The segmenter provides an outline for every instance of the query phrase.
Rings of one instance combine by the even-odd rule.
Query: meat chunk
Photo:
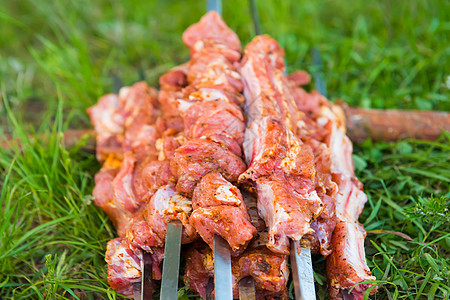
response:
[[[131,297],[133,296],[133,283],[140,281],[142,272],[141,268],[142,252],[141,250],[131,247],[127,239],[119,238],[108,241],[105,259],[108,265],[108,282],[111,287],[118,292],[126,296]],[[160,264],[164,256],[164,248],[154,248],[151,250],[152,264],[152,278],[157,279],[161,279],[161,273]]]
[[[367,196],[362,190],[362,186],[361,182],[354,177],[349,177],[342,174],[335,174],[335,181],[337,182],[339,189],[335,199],[336,211],[336,215],[338,219],[343,220],[357,221],[362,211],[367,200]]]
[[[187,74],[188,69],[187,65],[181,65],[170,70],[160,78],[159,82],[161,87],[161,89],[158,95],[158,101],[161,108],[162,116],[163,118],[159,120],[165,123],[166,128],[172,128],[179,132],[183,131],[183,121],[178,110],[178,99],[183,97],[183,89],[188,85]]]
[[[239,189],[227,181],[220,173],[213,172],[204,176],[201,181],[194,190],[193,201],[193,206],[194,210],[190,218],[190,222],[196,229],[204,241],[213,249],[214,245],[214,234],[218,234],[226,240],[233,251],[233,255],[237,255],[241,252],[256,233],[256,229],[251,223]]]
[[[258,210],[260,215],[264,220],[268,227],[268,242],[267,247],[271,250],[278,253],[289,254],[289,238],[298,241],[305,235],[313,233],[313,229],[309,228],[311,223],[323,210],[323,205],[315,190],[308,194],[302,194],[298,193],[285,182],[276,179],[261,177],[256,180],[256,189],[258,196]]]
[[[316,159],[316,166],[319,171],[319,179],[323,184],[316,184],[316,188],[327,206],[324,213],[311,226],[315,231],[314,235],[315,239],[314,244],[327,259],[327,272],[331,299],[342,299],[342,293],[348,293],[351,288],[360,282],[376,280],[371,274],[366,262],[364,247],[365,230],[358,220],[367,198],[362,189],[362,185],[355,176],[352,155],[352,145],[345,133],[345,120],[342,110],[328,101],[322,96],[316,92],[310,94],[299,88],[295,88],[296,93],[295,97],[298,108],[314,120],[316,129],[307,131],[310,139],[318,136],[312,132],[316,130],[321,132],[321,142],[311,142],[316,155],[323,155],[320,160]],[[351,293],[355,299],[363,299],[364,292],[374,284],[358,284]],[[320,149],[322,143],[326,145],[330,154],[328,155]],[[376,292],[376,288],[371,290],[372,294]],[[334,192],[333,184],[338,187]],[[312,127],[305,123],[305,127]],[[332,177],[328,177],[330,172]]]
[[[204,176],[193,192],[192,205],[194,210],[201,207],[205,208],[217,206],[231,206],[239,208],[242,212],[246,214],[247,210],[241,194],[240,190],[229,182],[218,172],[211,172]],[[248,216],[245,217],[249,220]]]
[[[209,88],[213,88],[224,93],[231,93],[235,94],[241,92],[243,88],[243,84],[240,75],[237,71],[232,61],[240,57],[240,53],[233,50],[227,49],[219,45],[206,41],[200,41],[196,43],[196,50],[192,55],[191,60],[189,64],[190,70],[188,74],[188,78],[190,85],[189,89],[187,91]]]
[[[203,243],[198,243],[198,244],[191,246],[186,253],[186,264],[184,277],[184,281],[187,286],[193,291],[197,292],[202,299],[206,299],[207,287],[209,283],[210,279],[214,277],[214,262],[211,249]]]
[[[268,176],[279,171],[293,176],[297,176],[304,186],[312,187],[315,175],[314,158],[311,147],[296,139],[292,132],[285,127],[280,121],[268,117],[264,117],[253,122],[246,131],[244,146],[246,158],[249,167],[246,172],[240,176],[239,181],[243,182],[250,179],[254,181],[261,176]]]
[[[173,176],[170,170],[170,162],[166,160],[161,161],[149,159],[145,159],[144,161],[138,162],[134,170],[133,179],[133,185],[135,196],[140,202],[145,203],[149,200],[152,195],[157,191],[159,187],[163,186],[169,183]]]
[[[272,297],[278,297],[281,299],[288,299],[287,294],[287,284],[289,276],[289,271],[287,265],[287,256],[273,253],[270,250],[263,246],[254,248],[250,246],[250,247],[244,254],[237,258],[234,258],[232,262],[232,272],[235,279],[233,286],[233,290],[234,298],[238,298],[239,292],[239,280],[250,275],[255,280],[256,296],[259,299],[269,299]]]
[[[117,164],[120,166],[120,161],[112,162],[116,160],[110,156],[107,159],[105,164],[95,177],[95,186],[93,192],[94,200],[94,204],[104,210],[114,225],[120,235],[123,236],[128,225],[130,213],[115,205],[114,199],[114,195],[112,187],[112,183],[119,170],[118,166],[113,164]]]
[[[181,135],[172,135],[168,136],[165,136],[157,140],[156,145],[157,150],[159,151],[158,158],[159,161],[165,161],[169,162],[173,157],[177,148],[180,147],[185,140],[185,137]],[[171,129],[167,130],[162,134],[165,134]]]
[[[137,202],[133,188],[133,175],[134,167],[136,160],[134,156],[131,152],[127,152],[124,156],[124,159],[121,165],[118,173],[114,179],[112,183],[112,188],[114,195],[114,199],[115,205],[126,211],[131,213],[135,212],[138,208],[140,203]]]
[[[182,146],[176,150],[174,157],[171,162],[171,171],[178,180],[177,185],[177,190],[181,193],[187,195],[191,195],[196,185],[202,177],[211,172],[216,171],[223,175],[225,179],[231,182],[236,182],[240,174],[245,171],[246,166],[242,159],[231,152],[212,141],[205,139],[194,139],[187,142]]]
[[[239,107],[233,103],[222,100],[213,100],[215,101],[199,102],[193,103],[184,113],[184,121],[186,132],[186,137],[195,138],[208,137],[215,134],[226,134],[232,137],[240,144],[242,144],[244,137],[244,131],[245,127],[244,122],[244,118]]]
[[[246,132],[244,147],[249,168],[240,176],[239,181],[243,183],[249,180],[255,182],[259,201],[258,206],[260,214],[269,228],[269,243],[267,247],[273,251],[285,254],[289,253],[289,237],[299,241],[304,235],[313,233],[310,227],[311,221],[317,218],[323,209],[323,205],[314,188],[315,173],[314,156],[311,147],[295,138],[292,132],[285,127],[280,121],[267,117],[254,120]]]
[[[311,78],[309,74],[305,71],[299,70],[287,75],[286,78],[295,86],[301,86],[310,83]]]
[[[195,227],[202,238],[212,249],[214,245],[213,237],[216,233],[226,239],[230,246],[233,252],[232,255],[239,255],[256,233],[256,229],[251,225],[250,221],[245,218],[237,207],[223,206],[215,206],[213,207],[196,209],[192,214],[190,220],[191,224]]]
[[[95,178],[95,187],[93,191],[93,195],[95,199],[94,203],[105,211],[111,219],[117,230],[119,235],[123,236],[128,226],[130,216],[145,202],[145,198],[139,199],[136,198],[133,186],[133,176],[135,161],[134,155],[130,152],[126,152],[124,156],[123,161],[119,160],[112,154],[109,155],[102,168]]]
[[[125,116],[121,110],[121,103],[118,96],[113,94],[109,94],[102,97],[98,100],[97,104],[91,107],[87,110],[97,134],[97,159],[103,162],[110,153],[122,153],[122,146],[124,139]]]
[[[126,235],[132,246],[138,248],[148,251],[153,247],[163,247],[165,241],[167,229],[167,222],[179,220],[183,224],[182,243],[190,243],[198,238],[194,228],[189,223],[189,217],[192,211],[191,201],[176,192],[174,185],[170,184],[165,186],[160,187],[147,204],[137,213],[133,215],[128,229]]]
[[[109,94],[99,99],[98,103],[87,110],[97,134],[97,157],[99,161],[104,161],[109,153],[117,154],[131,150],[138,156],[142,155],[147,156],[155,153],[153,145],[157,134],[155,128],[151,125],[155,122],[158,112],[156,108],[157,102],[157,93],[155,89],[151,88],[144,82],[139,82],[130,87],[124,87],[120,90],[119,95]]]
[[[294,131],[297,125],[298,114],[297,109],[291,88],[288,81],[282,74],[285,68],[284,63],[284,51],[275,40],[266,35],[256,37],[246,46],[241,64],[241,74],[244,84],[244,95],[246,99],[245,109],[249,116],[250,123],[256,119],[267,116],[276,117],[280,119],[290,130]]]
[[[208,40],[213,42],[216,44],[222,45],[229,49],[236,50],[234,51],[240,52],[241,48],[241,44],[239,39],[235,32],[234,32],[228,27],[220,16],[217,12],[211,11],[204,15],[199,22],[195,24],[190,26],[183,34],[183,41],[191,50],[196,50],[194,47],[198,41]]]
[[[327,195],[323,195],[321,198],[325,205],[325,209],[323,213],[315,220],[311,223],[311,227],[314,231],[313,236],[308,238],[313,244],[312,251],[314,253],[319,253],[326,257],[331,254],[333,250],[331,242],[332,238],[332,234],[335,228],[337,220],[335,217],[335,200]]]
[[[333,299],[342,299],[342,293],[347,293],[354,287],[351,293],[355,300],[360,300],[364,299],[364,293],[372,284],[357,284],[364,281],[371,281],[377,279],[371,273],[366,262],[364,246],[364,241],[366,234],[362,225],[357,222],[347,221],[338,221],[333,234],[332,243],[332,252],[327,259],[327,276],[328,274],[330,297]]]
[[[249,248],[241,255],[232,259],[233,291],[233,299],[239,299],[239,281],[243,278],[249,276],[253,277],[255,281],[256,299],[277,299],[288,300],[287,287],[286,287],[289,274],[287,266],[287,256],[273,253],[263,246],[253,247],[249,244]],[[186,272],[183,279],[190,289],[198,293],[203,299],[207,298],[206,291],[210,280],[214,278],[214,259],[212,251],[202,243],[195,245],[187,252],[186,259]]]
[[[121,238],[115,238],[117,239],[110,240],[107,245],[107,250],[105,256],[105,260],[108,264],[108,282],[113,289],[129,297],[133,296],[133,290],[132,283],[140,281],[141,275],[141,265],[142,255],[139,250],[134,251],[128,248],[127,242]]]

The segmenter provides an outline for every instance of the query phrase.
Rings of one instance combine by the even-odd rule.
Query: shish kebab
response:
[[[147,277],[151,276],[151,272],[146,272],[143,270],[150,268],[151,270],[152,266],[150,262],[150,264],[147,263],[141,264],[141,268],[143,271],[143,275],[145,274],[147,275],[142,277]],[[397,139],[400,138],[395,136],[397,135],[395,135],[390,139]],[[242,279],[240,283],[242,283],[247,280]],[[365,137],[363,137],[358,140],[364,140]],[[169,232],[168,234],[168,237],[172,236]],[[381,111],[379,112],[374,112],[377,113],[385,113]],[[380,119],[379,117],[377,118],[376,116],[373,118],[378,119]],[[134,284],[132,285],[139,286],[139,284],[138,284]],[[382,138],[385,139],[385,135],[383,135]],[[240,297],[242,298],[245,296],[241,296],[241,294],[240,293]],[[381,137],[377,136],[376,138],[378,139]],[[142,261],[146,261],[145,257]],[[397,118],[393,118],[394,121]],[[82,135],[76,135],[77,137]],[[245,284],[241,285],[245,287]],[[343,294],[343,295],[345,299],[345,294]],[[420,119],[419,121],[422,120],[424,119]],[[424,112],[422,113],[426,113],[428,112]],[[353,113],[350,115],[354,115]],[[135,296],[135,298],[139,298],[137,297]],[[413,112],[416,113],[417,115],[417,112]],[[170,231],[169,228],[168,231]],[[399,112],[394,112],[397,113]],[[421,113],[423,112],[418,112]],[[441,116],[444,117],[446,116]],[[136,291],[138,290],[137,288]],[[241,292],[241,288],[240,291]]]
[[[258,139],[248,139],[248,132],[250,134],[256,130],[259,134],[259,130],[263,130],[260,132],[266,133],[268,132],[267,128],[267,124],[272,125],[271,129],[275,128],[281,135],[281,139],[289,139],[289,142],[294,145],[287,150],[287,154],[294,148],[295,152],[293,153],[298,156],[299,151],[305,150],[303,154],[308,158],[311,158],[311,156],[308,157],[310,149],[308,151],[308,144],[303,148],[300,140],[296,139],[295,135],[306,134],[312,135],[308,130],[312,130],[315,128],[309,128],[308,126],[314,126],[307,123],[308,119],[300,119],[306,124],[299,123],[303,125],[301,126],[306,126],[306,132],[300,132],[295,134],[290,131],[296,131],[298,126],[299,122],[295,122],[298,117],[291,114],[292,110],[290,110],[289,103],[284,101],[278,102],[280,98],[279,95],[275,95],[266,97],[261,97],[259,94],[254,97],[247,97],[255,92],[253,91],[259,87],[263,87],[261,83],[268,78],[269,78],[270,74],[265,74],[263,73],[258,76],[254,76],[258,81],[251,81],[255,78],[250,77],[244,77],[250,73],[245,74],[244,69],[249,70],[253,69],[254,70],[259,68],[257,67],[265,64],[263,63],[268,63],[268,69],[262,71],[266,72],[271,71],[276,74],[278,73],[282,73],[284,68],[284,64],[278,60],[283,57],[282,49],[276,44],[276,42],[267,37],[263,36],[259,37],[247,46],[246,50],[244,53],[244,57],[241,63],[241,70],[242,80],[244,84],[244,95],[246,95],[245,104],[246,102],[246,111],[248,119],[252,119],[252,123],[248,122],[246,123],[250,125],[250,130],[246,131],[246,140],[252,142]],[[346,142],[345,138],[342,135],[342,130],[339,128],[342,127],[342,124],[339,124],[339,120],[332,119],[336,116],[335,112],[334,115],[332,110],[330,113],[330,109],[333,109],[333,106],[327,106],[326,99],[320,99],[320,96],[317,102],[313,99],[312,103],[302,103],[300,100],[300,103],[295,103],[298,109],[306,111],[312,111],[315,113],[310,117],[311,119],[318,118],[316,119],[325,118],[326,123],[321,125],[317,122],[320,126],[324,126],[327,124],[330,124],[331,128],[329,129],[331,133],[330,136],[330,141],[326,142],[331,146],[333,145],[333,142],[341,143],[344,142],[344,144],[338,145],[342,152],[345,150],[345,153],[341,153],[340,154],[338,150],[336,153],[331,153],[337,156],[338,160],[335,160],[334,169],[334,174],[339,177],[336,181],[346,185],[341,189],[343,193],[346,189],[350,191],[349,196],[353,193],[353,195],[363,195],[357,191],[361,188],[357,186],[358,181],[354,177],[352,166],[344,165],[352,160],[350,155],[350,161],[346,154],[351,153],[351,144],[345,144]],[[247,148],[244,143],[244,151],[247,153],[246,157],[247,161],[250,156],[253,161],[248,161],[249,169],[253,169],[252,171],[247,170],[243,175],[243,179],[241,179],[242,175],[239,177],[239,181],[243,184],[248,183],[251,187],[252,181],[256,181],[256,189],[261,189],[262,187],[263,191],[269,190],[273,190],[272,194],[275,196],[276,192],[274,188],[276,188],[278,192],[279,190],[283,190],[284,187],[279,187],[280,183],[272,175],[269,174],[269,177],[272,176],[272,178],[268,178],[267,174],[262,174],[263,176],[256,177],[256,179],[253,177],[252,179],[253,173],[252,173],[255,169],[257,173],[260,170],[260,176],[264,168],[260,166],[262,165],[259,160],[255,162],[254,157],[260,157],[257,155],[252,155],[251,150],[255,150],[260,151],[257,146],[253,145],[253,147],[249,147],[247,142]],[[182,191],[186,194],[192,193],[192,180],[189,178],[183,178],[183,173],[178,172],[179,167],[183,165],[186,161],[180,160],[180,152],[189,151],[185,145],[191,143],[187,145],[192,146],[201,146],[204,144],[200,145],[200,141],[192,140],[192,137],[196,135],[192,133],[192,129],[189,137],[185,137],[188,141],[186,144],[186,142],[180,147],[184,151],[179,151],[179,149],[176,150],[174,157],[175,162],[173,167],[172,165],[173,159],[171,163],[170,163],[172,171],[175,170],[174,173],[178,176],[177,189]],[[345,210],[341,211],[338,209],[336,210],[338,219],[337,224],[337,228],[341,232],[353,231],[352,226],[357,228],[352,232],[358,234],[359,227],[358,229],[356,225],[350,225],[353,223],[357,223],[355,219],[360,212],[357,206],[356,210],[349,213]],[[119,185],[119,188],[115,187],[115,197],[123,193],[126,195],[127,191],[127,187],[120,191],[120,183],[126,181],[125,179],[127,175],[126,172],[128,166],[133,164],[132,157],[127,156],[125,152],[123,162],[121,163],[124,167],[121,166],[119,172],[114,180],[114,186]],[[199,24],[193,26],[192,27],[196,26],[201,28],[200,24],[206,22],[208,26],[208,30],[214,29],[214,26],[223,27],[222,24],[226,27],[221,19],[217,17],[213,14],[207,14],[202,20]],[[152,127],[148,127],[136,126],[137,122],[135,121],[138,119],[134,114],[134,122],[130,122],[130,124],[126,125],[128,127],[125,135],[125,139],[126,139],[127,138],[128,129],[136,129],[138,132],[133,136],[142,136],[142,132],[146,136],[150,132]],[[210,62],[210,57],[205,57],[209,54],[200,51],[205,47],[212,46],[210,45],[200,45],[200,49],[196,48],[196,41],[192,44],[189,40],[189,34],[186,34],[187,38],[186,37],[185,43],[191,48],[191,53],[194,52],[193,56],[197,50],[202,55],[196,58],[200,61],[207,58]],[[273,241],[269,241],[271,246],[272,250],[284,251],[288,251],[289,246],[286,242],[287,236],[281,241],[274,241],[273,239],[280,237],[272,236],[272,240]],[[229,186],[226,180],[221,178],[220,175],[224,175],[234,181],[235,180],[231,179],[232,175],[227,170],[226,174],[217,174],[207,175],[210,177],[212,177],[210,181],[216,179],[222,182],[222,186],[228,186],[231,190],[232,188],[230,184]],[[140,232],[139,231],[140,228],[132,228],[131,233],[129,229],[126,235],[126,238],[129,238],[131,243],[136,242],[136,237],[138,240]],[[176,196],[178,199],[183,195],[177,195],[173,193],[173,188],[170,186],[166,186],[160,193],[160,189],[156,192],[156,196],[163,196],[165,195],[160,195],[165,193],[171,195],[170,199]],[[128,141],[131,144],[127,146],[131,148],[138,156],[141,151],[140,147],[142,146],[146,147],[146,145],[140,145],[139,139],[135,140]],[[155,257],[158,259],[158,253],[160,253],[160,247],[161,243],[155,243],[147,244],[149,250],[153,252]],[[182,106],[181,110],[185,113],[196,104],[189,103],[184,100],[178,101],[177,99],[178,105]],[[222,135],[222,140],[218,139],[217,135],[215,138],[217,144],[217,141],[221,142],[226,145],[230,149],[234,149],[237,153],[239,148],[233,147],[233,139],[224,140]],[[225,58],[231,60],[236,59],[235,53],[232,51],[227,52],[225,48],[220,48],[219,54],[223,55],[225,53]],[[195,74],[193,74],[193,78],[189,78],[191,82],[196,82],[196,80],[201,80],[197,83],[203,83],[204,76],[202,79],[202,71],[206,71],[201,69]],[[202,178],[199,185],[201,186],[200,191],[200,198],[197,202],[202,203],[201,195],[208,190],[202,190],[204,185],[208,188],[208,179],[204,183]],[[176,70],[170,74],[172,76],[166,76],[166,78],[161,78],[163,83],[165,79],[170,87],[169,79],[173,79],[173,77],[178,77],[176,76],[180,75]],[[278,83],[276,81],[281,79],[280,87],[274,86],[278,89],[282,89],[286,87],[283,84],[287,82],[283,82],[283,77],[280,77],[274,76],[272,82]],[[114,165],[114,158],[107,157],[105,165],[106,165],[107,169],[113,165]],[[311,104],[318,105],[320,109],[318,111],[307,109],[304,107]],[[293,171],[289,169],[293,165],[289,165],[290,161],[284,160],[280,163],[284,163],[283,167],[289,171]],[[171,149],[164,149],[165,143],[162,148],[162,154],[168,157],[171,155],[170,153],[166,154],[167,150]],[[302,89],[298,90],[294,85],[290,88],[296,93],[302,93]],[[344,263],[335,258],[331,260],[331,266],[333,266],[333,262],[335,265],[337,260],[338,263]],[[202,96],[200,95],[193,96],[193,93],[200,91],[190,90],[190,96],[197,97]],[[213,238],[213,236],[205,236],[203,231],[203,239],[208,240]],[[308,140],[308,138],[312,139],[314,143],[314,138],[311,136],[304,136],[302,140]],[[231,45],[231,47],[235,46],[232,41],[225,41],[225,44]],[[268,202],[268,206],[273,205],[273,203],[269,203],[270,201],[274,202],[270,199],[263,199],[264,201]],[[119,143],[122,141],[114,141],[114,136],[112,140],[113,141],[108,141],[109,145],[112,142],[113,146],[115,142]],[[200,107],[210,105],[210,103],[205,102],[201,103]],[[302,175],[308,174],[308,170],[300,170]],[[270,219],[268,222],[267,211],[265,217],[267,223],[269,223],[269,227],[274,227],[270,225]],[[279,166],[274,166],[281,172],[285,172],[284,168],[279,168]],[[269,95],[275,93],[271,90],[264,91]],[[186,233],[185,239],[189,240],[189,239],[193,237]],[[353,286],[354,284],[349,285],[351,286],[341,286],[342,288],[347,289]],[[170,92],[168,91],[164,91],[164,84],[161,84],[162,90],[160,93],[161,96],[161,92]],[[267,52],[259,50],[265,49],[265,47],[272,51]],[[292,78],[292,80],[288,81],[287,84],[295,82],[295,78]],[[337,278],[336,280],[339,285],[341,280],[342,282],[342,278]],[[198,205],[200,209],[209,208],[201,205]],[[314,195],[312,200],[316,201],[320,201],[321,199],[317,200],[317,199]],[[170,120],[171,115],[166,116],[166,120]],[[237,133],[241,130],[238,128],[234,128]],[[267,57],[268,52],[270,55],[274,54],[273,57]],[[204,174],[202,174],[195,180],[199,180]],[[196,128],[196,130],[201,132],[202,128]],[[100,145],[100,150],[102,145],[101,140],[98,144]],[[159,249],[153,249],[150,247],[159,247]],[[286,98],[289,93],[284,93],[284,95]],[[232,97],[233,93],[229,93],[232,95],[227,95],[228,97]],[[119,95],[126,98],[127,99],[127,95]],[[132,99],[136,100],[137,97],[131,97]],[[241,199],[235,199],[238,201],[242,201],[242,196]],[[220,168],[226,168],[226,166],[220,166]],[[262,193],[258,193],[258,197],[261,198],[260,195]],[[216,148],[215,150],[220,151],[221,149]],[[147,225],[145,224],[139,224],[139,221],[137,225]],[[182,73],[183,73],[183,70],[177,70]],[[227,129],[233,130],[233,128],[224,128]],[[299,228],[300,231],[305,229],[303,228]],[[348,146],[350,146],[350,151],[348,151]],[[164,161],[164,156],[163,158],[159,161]],[[309,193],[308,195],[314,194],[313,192]],[[120,219],[115,221],[120,223]],[[233,81],[233,78],[226,78],[229,79]],[[319,116],[313,115],[319,113]],[[186,126],[186,117],[184,120]],[[251,148],[249,154],[248,153],[249,148]],[[262,148],[263,152],[268,149],[263,149]],[[203,32],[200,29],[200,33],[205,33]],[[92,114],[95,114],[95,112],[91,111]],[[176,139],[175,137],[175,142],[179,142]],[[187,213],[185,210],[182,214]],[[194,45],[194,49],[192,49],[192,45]],[[127,94],[125,90],[123,94]],[[235,111],[236,114],[239,115],[239,113]],[[301,216],[301,212],[298,212],[300,216]],[[320,226],[320,224],[316,224],[316,226]],[[125,140],[125,145],[128,142]],[[139,220],[139,217],[134,219]],[[288,158],[289,155],[284,156]],[[236,162],[238,167],[240,165]],[[362,291],[357,290],[358,293]],[[267,119],[267,117],[268,116],[271,118]],[[234,125],[240,124],[239,122]],[[198,144],[195,145],[194,141]],[[350,185],[347,183],[352,182]],[[206,76],[210,78],[212,76]],[[239,84],[236,81],[235,84]],[[229,110],[233,110],[230,107]],[[280,144],[283,144],[282,140]],[[236,193],[240,193],[237,190]],[[282,223],[276,223],[281,225]],[[118,231],[120,235],[120,230],[118,230]],[[233,66],[228,66],[231,68]],[[233,74],[232,72],[228,74]],[[128,99],[130,96],[128,94]],[[268,103],[263,103],[265,101]],[[256,105],[256,110],[254,109]],[[171,140],[169,138],[169,143]],[[311,166],[311,170],[312,168],[314,166]],[[188,225],[187,223],[183,225]],[[188,228],[185,226],[186,230]],[[144,245],[145,243],[147,241],[144,241]],[[202,25],[205,27],[205,24]],[[133,116],[133,113],[130,114]],[[173,120],[176,121],[176,118]],[[239,250],[239,247],[236,248]],[[272,102],[275,100],[276,102]],[[268,138],[267,136],[264,138]],[[300,149],[298,149],[299,147],[300,145]],[[333,156],[331,159],[333,160]],[[347,199],[343,199],[344,201]],[[151,207],[148,209],[152,209]],[[262,215],[264,216],[264,212]],[[338,285],[338,289],[340,288]],[[162,124],[159,125],[163,126]],[[350,180],[343,180],[348,179]],[[204,90],[201,91],[204,92]],[[302,97],[299,98],[302,99]],[[132,134],[129,135],[132,136]],[[280,150],[283,151],[283,149]],[[303,187],[300,188],[303,189]],[[111,209],[110,212],[111,215]],[[273,216],[268,217],[274,217]],[[199,234],[202,235],[202,233]],[[333,271],[333,269],[330,270]],[[189,72],[188,75],[189,77]],[[288,106],[283,106],[286,105]],[[138,114],[139,116],[139,111]],[[349,143],[348,139],[347,140]],[[320,151],[320,146],[319,149]],[[161,150],[160,153],[161,155]],[[177,160],[178,157],[178,162]],[[293,166],[296,167],[298,166]],[[242,173],[244,172],[239,172]],[[97,182],[97,177],[96,180]],[[195,194],[194,197],[195,199]],[[286,195],[289,196],[291,195]],[[262,199],[257,199],[260,200]],[[341,203],[336,203],[339,204]],[[133,205],[136,206],[138,205]],[[246,212],[241,212],[244,213]],[[210,243],[211,245],[211,240]],[[216,295],[217,297],[217,292]]]
[[[172,222],[168,224],[167,238],[164,255],[162,279],[160,295],[161,300],[177,299],[178,285],[182,228],[181,224],[174,224]],[[218,300],[227,300],[233,298],[232,291],[232,280],[230,247],[226,241],[218,234],[213,234],[213,244],[215,279],[215,298]],[[221,0],[207,0],[207,11],[214,11],[221,16],[222,6]]]
[[[181,243],[181,233],[182,227],[178,224],[176,225],[170,222],[167,229],[167,238],[164,257],[163,268],[161,291],[161,299],[172,299],[176,298],[180,251]],[[228,245],[219,235],[214,234],[214,243],[215,299],[233,299],[230,250]],[[310,250],[307,248],[302,248],[302,254],[297,249],[297,245],[293,241],[291,253],[291,263],[294,273],[295,291],[298,299],[315,299],[314,282],[312,267]],[[242,299],[255,299],[255,291],[254,282],[252,277],[247,277],[242,279],[239,285],[239,297]],[[220,1],[208,1],[208,11],[212,10],[220,13],[221,9],[221,5]]]
[[[210,15],[209,17],[207,16],[205,17],[205,21],[212,18],[213,19],[208,21],[214,21],[214,17],[215,18],[217,19],[216,22],[217,22],[221,21],[219,22],[224,23],[214,15]],[[132,243],[136,240],[132,238],[131,240],[131,244]],[[164,91],[164,84],[162,84],[162,91]],[[135,235],[138,234],[142,234],[142,232],[141,232],[134,233]],[[185,185],[182,185],[181,188],[184,189],[185,187]],[[137,152],[140,152],[139,149],[134,150]],[[177,153],[175,155],[180,153],[177,149]],[[180,179],[179,181],[177,184],[177,185],[180,184]],[[138,126],[138,128],[141,128],[143,126]],[[132,143],[132,147],[133,147],[135,143]],[[133,236],[133,229],[132,232],[131,236]],[[206,58],[209,60],[210,62],[210,58]],[[131,124],[134,125],[136,125],[136,123]],[[181,147],[183,147],[187,144],[185,144]],[[164,83],[164,78],[163,81],[162,79],[163,83]],[[242,173],[242,171],[238,172],[241,173]],[[128,233],[127,236],[130,236]],[[194,81],[195,83],[195,79],[194,77]],[[200,73],[199,71],[197,74],[197,76],[199,72]],[[139,146],[139,143],[138,145],[135,146]],[[287,250],[282,249],[285,251]],[[204,56],[201,57],[204,58]],[[99,143],[100,145],[102,144],[100,143]],[[121,176],[118,177],[121,178]],[[189,35],[188,33],[187,36]],[[189,188],[189,183],[188,186]],[[174,75],[173,73],[172,75]],[[210,75],[209,77],[211,77]],[[167,77],[166,79],[168,79]],[[134,98],[133,96],[132,98]],[[202,192],[201,194],[203,194]],[[176,165],[175,166],[176,168]],[[175,172],[176,174],[176,171]],[[116,179],[115,180],[116,182]]]

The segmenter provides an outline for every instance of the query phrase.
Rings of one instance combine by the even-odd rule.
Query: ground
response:
[[[48,1],[40,0],[5,0],[0,2],[0,47],[1,131],[20,140],[20,147],[0,150],[1,193],[0,238],[0,298],[7,299],[119,298],[106,284],[105,245],[116,234],[106,215],[92,204],[93,176],[99,167],[93,155],[79,150],[84,141],[74,148],[67,149],[62,146],[60,132],[70,128],[90,127],[85,109],[106,93],[114,91],[113,78],[118,76],[127,85],[143,78],[154,86],[159,76],[170,68],[185,61],[189,53],[181,43],[181,34],[188,25],[198,20],[205,10],[205,1],[83,0]],[[352,106],[450,111],[450,41],[449,2],[445,0],[353,1],[260,1],[258,3],[263,32],[272,35],[286,49],[288,71],[299,69],[314,71],[311,53],[313,47],[319,48],[324,64],[322,69],[330,100],[342,99]],[[368,232],[366,246],[368,263],[381,286],[375,299],[448,299],[450,292],[450,158],[450,134],[445,132],[437,142],[410,140],[394,143],[374,143],[369,140],[355,146],[354,158],[358,176],[364,184],[369,199],[361,219]],[[238,34],[245,45],[254,34],[247,1],[226,0],[223,9],[224,19]],[[314,261],[319,299],[326,299],[324,260],[318,258]],[[182,287],[179,296],[185,300],[188,295]]]

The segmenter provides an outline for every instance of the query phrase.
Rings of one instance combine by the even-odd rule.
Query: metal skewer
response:
[[[298,242],[290,240],[290,260],[292,271],[295,296],[295,300],[315,300],[316,298],[312,265],[311,252],[309,248],[301,247],[300,253],[298,250]],[[255,0],[250,0],[250,7],[252,11],[252,17],[254,24],[256,34],[261,34],[260,29],[261,31],[259,16],[257,6]],[[284,75],[286,75],[286,71],[284,71]],[[287,67],[286,61],[285,64]]]
[[[298,242],[291,240],[290,260],[292,271],[295,296],[295,300],[311,300],[316,298],[313,273],[311,256],[311,252],[309,248],[301,247],[301,251],[302,252],[298,253]]]
[[[230,248],[227,242],[223,238],[216,234],[214,236],[214,273],[215,295],[216,300],[233,300],[232,282],[231,259],[230,252]]]
[[[207,0],[207,11],[215,11],[220,15],[222,15],[222,1],[220,0]]]
[[[181,244],[182,230],[182,226],[181,222],[177,221],[173,221],[167,224],[167,230],[165,247],[164,254],[163,268],[161,290],[160,296],[160,300],[171,300],[177,298],[178,287],[178,283],[180,260]]]
[[[214,235],[214,272],[215,278],[214,282],[215,292],[215,300],[229,300],[233,299],[232,282],[231,261],[230,248],[227,242],[221,237],[217,235]],[[220,16],[222,13],[222,0],[207,0],[207,11],[216,11]]]
[[[142,300],[147,299],[152,299],[153,288],[152,281],[152,259],[151,254],[147,253],[146,251],[142,251],[141,270],[142,270],[141,281],[133,283],[133,287],[134,299]]]
[[[239,299],[242,300],[254,300],[256,299],[255,290],[255,283],[253,277],[249,276],[242,278],[239,282]]]
[[[163,268],[161,291],[160,300],[169,300],[176,299],[177,294],[179,270],[181,239],[182,228],[181,224],[169,223],[167,229]],[[219,236],[215,234],[214,239],[214,259],[215,279],[214,283],[215,291],[215,299],[226,300],[233,300],[231,263],[230,248],[227,242]],[[220,15],[222,11],[222,2],[219,0],[207,0],[207,11],[215,11]]]

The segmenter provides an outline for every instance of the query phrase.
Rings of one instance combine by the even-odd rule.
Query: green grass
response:
[[[103,260],[106,242],[116,234],[106,215],[91,203],[93,176],[99,167],[93,155],[79,151],[79,147],[64,149],[59,132],[70,128],[83,128],[90,125],[84,109],[94,103],[99,96],[113,90],[112,76],[117,73],[127,85],[137,81],[142,72],[150,84],[155,85],[159,76],[171,67],[184,62],[188,54],[181,42],[181,34],[188,25],[198,20],[204,11],[204,3],[200,1],[105,1],[69,0],[63,1],[11,0],[0,3],[0,48],[1,130],[21,140],[21,147],[0,151],[1,188],[0,241],[0,298],[5,299],[105,298],[114,299],[119,296],[106,284],[106,266]],[[450,69],[450,23],[447,16],[450,6],[449,1],[309,1],[259,1],[263,32],[271,34],[285,47],[290,71],[301,68],[312,71],[311,47],[315,46],[321,51],[330,99],[341,98],[355,107],[450,110],[448,78]],[[449,299],[450,291],[450,187],[450,136],[447,132],[436,142],[411,140],[387,144],[366,142],[355,146],[355,165],[369,198],[361,220],[368,232],[366,243],[368,263],[380,283],[380,292],[372,299]],[[224,6],[224,18],[246,44],[254,34],[247,2],[227,0]],[[324,260],[318,258],[315,262],[316,280],[324,282]],[[50,137],[44,140],[27,138],[38,133],[46,133]],[[326,292],[323,284],[318,288],[319,299],[325,299]]]

